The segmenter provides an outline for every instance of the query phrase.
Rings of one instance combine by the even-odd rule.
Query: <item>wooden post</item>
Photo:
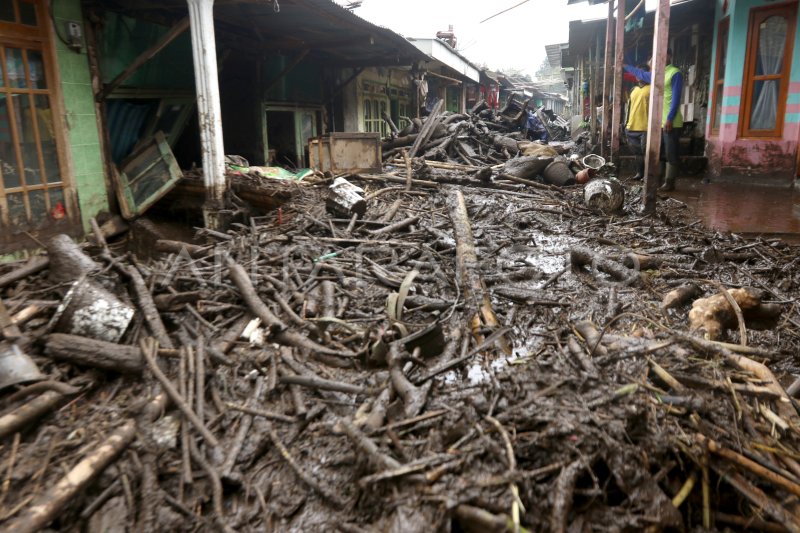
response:
[[[620,128],[622,117],[623,64],[624,60],[625,12],[626,1],[620,0],[617,7],[617,15],[614,73],[613,111],[611,125],[611,158],[618,164],[620,141]]]
[[[189,8],[194,68],[203,168],[204,183],[206,190],[206,200],[203,210],[206,228],[217,229],[225,225],[220,212],[224,204],[226,185],[222,123],[213,11],[214,0],[187,0]]]
[[[597,121],[597,117],[595,100],[596,96],[597,74],[598,74],[597,61],[598,48],[596,45],[593,50],[590,46],[589,55],[589,82],[590,124],[590,139],[593,146],[597,141],[596,133]]]
[[[660,182],[660,150],[662,122],[664,82],[664,75],[666,63],[666,54],[668,46],[670,11],[670,0],[658,0],[655,21],[653,44],[653,53],[651,65],[652,76],[649,109],[649,121],[647,133],[647,148],[645,158],[645,193],[643,197],[643,212],[648,215],[655,212],[658,186]]]
[[[608,0],[608,10],[606,32],[603,78],[603,102],[602,123],[600,152],[602,157],[607,157],[606,145],[609,140],[611,114],[609,105],[611,89],[612,59],[612,48],[614,32],[614,4],[613,0]],[[617,0],[617,3],[624,6],[625,0]]]

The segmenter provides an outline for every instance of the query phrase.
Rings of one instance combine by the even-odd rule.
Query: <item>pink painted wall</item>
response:
[[[742,86],[750,12],[752,8],[770,4],[764,0],[731,0],[727,14],[722,13],[722,0],[717,0],[717,7],[714,42],[716,46],[719,23],[725,15],[730,17],[728,49],[726,59],[727,66],[724,83],[720,130],[716,134],[711,132],[711,108],[708,115],[706,136],[710,175],[715,178],[735,181],[754,182],[785,186],[794,183],[797,173],[797,154],[800,143],[800,35],[795,35],[790,86],[788,91],[782,138],[775,139],[739,138],[739,123],[742,110]],[[717,49],[713,49],[712,69],[716,64]]]

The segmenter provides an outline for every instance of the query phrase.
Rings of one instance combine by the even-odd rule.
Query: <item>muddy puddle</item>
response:
[[[781,236],[786,241],[796,243],[800,242],[800,194],[795,188],[771,187],[725,183],[714,183],[704,184],[699,181],[681,181],[676,192],[670,195],[687,204],[700,218],[705,226],[712,230],[739,233],[749,235],[772,235]]]

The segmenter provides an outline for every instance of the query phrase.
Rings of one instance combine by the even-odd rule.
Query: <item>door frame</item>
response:
[[[269,162],[269,145],[267,117],[267,112],[292,112],[294,117],[295,137],[295,148],[298,160],[294,161],[298,168],[305,168],[306,151],[307,147],[300,138],[301,126],[301,113],[306,112],[311,112],[315,114],[314,131],[312,134],[312,138],[319,135],[323,110],[323,106],[321,105],[299,103],[295,104],[283,102],[276,103],[270,102],[263,102],[261,106],[262,133],[263,143],[263,153],[264,161]]]
[[[66,118],[57,54],[55,49],[53,28],[49,12],[49,2],[45,0],[35,0],[37,27],[28,27],[0,21],[0,41],[5,45],[40,48],[44,62],[44,70],[47,81],[51,112],[53,123],[56,152],[68,222],[70,223],[69,233],[76,235],[82,233],[81,215],[74,178],[74,168],[67,133],[68,126]],[[0,244],[0,253],[16,250],[15,248],[7,249],[8,243],[3,240]],[[0,219],[0,227],[13,228]],[[5,197],[4,188],[0,187],[0,196]],[[31,239],[31,245],[36,244]]]

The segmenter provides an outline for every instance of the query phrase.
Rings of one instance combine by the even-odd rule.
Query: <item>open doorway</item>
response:
[[[269,150],[270,164],[293,167],[298,164],[298,155],[296,145],[295,116],[294,111],[267,111],[266,115],[268,147]]]
[[[321,118],[321,109],[314,107],[306,107],[274,106],[268,105],[265,109],[266,129],[266,144],[268,151],[266,159],[273,165],[294,168],[304,168],[308,166],[308,160],[307,147],[309,139],[317,136],[320,130]]]

